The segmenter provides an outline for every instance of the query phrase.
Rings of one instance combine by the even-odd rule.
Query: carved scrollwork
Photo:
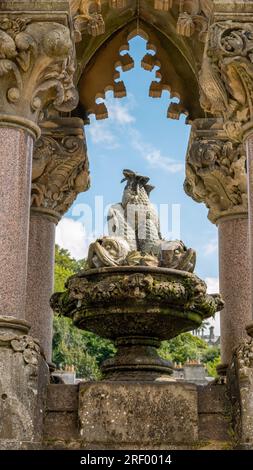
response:
[[[53,22],[39,22],[27,17],[19,17],[15,19],[0,16],[0,82],[1,86],[0,113],[5,116],[15,116],[29,120],[36,123],[46,107],[51,106],[57,110],[66,112],[75,108],[78,102],[78,96],[73,82],[74,66],[74,50],[69,30],[65,25]]]
[[[242,23],[227,21],[214,23],[210,29],[207,55],[204,61],[200,75],[201,95],[201,102],[202,106],[206,111],[216,115],[222,115],[226,124],[226,130],[229,136],[235,140],[240,141],[242,138],[242,126],[253,119],[253,83],[252,79],[253,71],[253,28],[252,23]]]
[[[147,50],[151,49],[151,50],[155,51],[155,54],[147,53],[143,58],[141,62],[142,68],[147,71],[152,71],[156,67],[160,67],[156,72],[156,77],[160,81],[152,81],[149,90],[149,96],[153,98],[159,98],[162,96],[162,92],[166,90],[170,92],[171,98],[179,98],[179,103],[171,102],[168,108],[167,113],[167,118],[178,120],[182,114],[188,115],[188,111],[181,98],[179,89],[176,86],[175,88],[171,86],[171,76],[168,72],[167,65],[161,60],[158,49],[153,44],[147,43]]]
[[[83,125],[83,122],[77,118],[62,118],[48,122],[42,123],[42,136],[35,144],[33,162],[31,203],[33,208],[42,210],[50,215],[59,219],[68,209],[72,204],[79,193],[85,191],[89,188],[89,169]]]
[[[227,140],[226,135],[221,138],[211,131],[203,135],[203,133],[193,130],[192,138],[187,157],[186,170],[186,179],[184,185],[185,192],[198,202],[204,202],[209,209],[209,218],[214,224],[222,217],[227,215],[242,214],[247,213],[247,191],[246,168],[246,158],[243,145],[233,142]]]

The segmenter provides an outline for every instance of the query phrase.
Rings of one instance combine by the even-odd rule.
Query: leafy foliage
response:
[[[53,362],[60,368],[64,368],[65,365],[74,365],[78,376],[92,380],[100,378],[99,365],[106,359],[112,356],[115,352],[115,347],[111,342],[88,332],[80,330],[73,326],[69,319],[54,315],[54,322],[53,351]],[[220,360],[220,355],[219,348],[208,346],[205,341],[189,333],[184,333],[169,341],[164,341],[161,346],[159,352],[162,357],[173,362],[184,364],[188,360],[199,360],[205,364],[210,375],[216,377],[216,367]],[[86,260],[77,261],[71,257],[67,250],[60,248],[56,244],[55,259],[55,291],[64,291],[66,280],[77,272],[86,268]]]

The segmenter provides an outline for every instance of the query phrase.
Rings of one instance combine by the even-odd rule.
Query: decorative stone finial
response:
[[[90,245],[88,257],[88,264],[90,268],[95,268],[113,266],[157,266],[183,270],[193,272],[196,260],[195,250],[187,249],[182,241],[166,241],[161,236],[158,216],[154,207],[151,203],[149,197],[150,192],[155,188],[149,184],[149,178],[138,174],[130,170],[123,170],[124,178],[122,182],[126,182],[121,203],[115,204],[109,209],[108,220],[109,236],[101,238]]]
[[[184,185],[185,192],[197,202],[204,202],[209,210],[208,218],[215,224],[221,218],[227,216],[237,216],[247,214],[247,189],[246,166],[246,158],[244,148],[242,144],[228,140],[226,133],[223,129],[222,122],[218,125],[216,120],[212,119],[197,120],[193,125],[190,143],[188,150],[186,168],[186,179]]]
[[[35,144],[33,160],[31,204],[33,210],[40,211],[58,220],[70,207],[79,193],[86,191],[89,187],[89,168],[83,122],[80,118],[55,118],[54,120],[41,122],[42,136]]]

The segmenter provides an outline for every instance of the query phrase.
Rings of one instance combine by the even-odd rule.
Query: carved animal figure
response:
[[[122,202],[111,207],[108,214],[109,228],[109,234],[113,236],[117,235],[122,236],[129,241],[130,248],[147,253],[158,254],[158,243],[162,238],[160,232],[159,221],[157,213],[149,198],[150,192],[155,188],[148,184],[150,178],[135,173],[135,172],[126,169],[123,172],[124,177],[122,182],[127,181],[123,194]]]
[[[122,182],[127,181],[123,194],[122,202],[111,206],[108,216],[108,220],[109,236],[97,240],[90,245],[88,256],[88,267],[95,268],[126,265],[131,266],[142,266],[165,267],[193,272],[196,260],[195,250],[187,249],[182,241],[163,241],[160,231],[159,219],[156,211],[149,199],[149,194],[154,187],[148,184],[150,178],[138,174],[130,170],[123,170],[124,177]]]

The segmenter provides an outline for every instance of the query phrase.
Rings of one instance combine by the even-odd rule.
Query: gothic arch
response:
[[[199,9],[192,9],[193,0],[184,2],[188,9],[192,27],[187,29],[187,21],[182,18],[180,24],[180,6],[183,2],[158,2],[148,1],[123,0],[116,2],[103,1],[99,4],[90,3],[97,12],[91,15],[98,27],[91,31],[88,27],[86,21],[82,36],[78,33],[77,54],[77,68],[76,79],[80,96],[77,114],[87,123],[89,114],[95,114],[97,119],[103,119],[109,116],[104,103],[97,103],[97,98],[104,98],[106,91],[113,90],[115,98],[127,95],[123,80],[118,80],[121,74],[115,69],[120,66],[124,72],[134,66],[133,60],[128,53],[122,56],[120,52],[129,50],[128,41],[137,34],[147,40],[147,49],[155,50],[155,55],[146,54],[142,61],[142,67],[147,70],[152,70],[154,66],[159,66],[157,73],[157,81],[152,81],[149,95],[156,98],[161,96],[163,90],[168,90],[172,97],[177,97],[179,101],[170,104],[167,114],[169,118],[178,119],[182,113],[188,115],[188,122],[204,116],[199,103],[199,90],[198,77],[204,50],[203,36],[205,17],[200,15],[195,26],[191,14],[196,13]],[[169,11],[159,11],[163,8]]]

